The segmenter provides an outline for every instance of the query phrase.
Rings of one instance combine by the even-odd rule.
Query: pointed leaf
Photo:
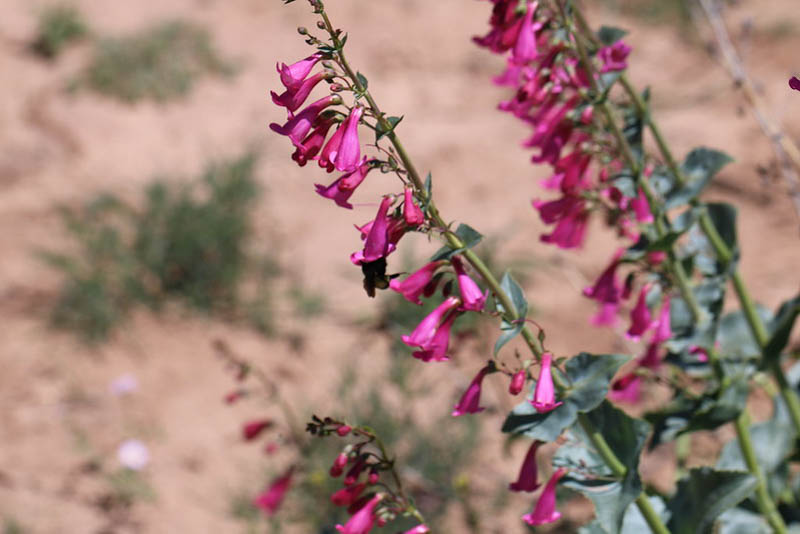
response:
[[[788,343],[793,326],[797,317],[800,313],[800,296],[797,296],[781,305],[770,324],[771,336],[764,350],[764,366],[777,362],[781,353]]]
[[[707,466],[690,470],[690,474],[679,482],[675,496],[667,503],[672,516],[667,528],[674,534],[705,534],[711,532],[714,521],[722,512],[735,506],[753,492],[757,484],[756,478],[749,473],[736,471],[717,471]]]
[[[608,46],[612,45],[629,33],[628,31],[617,27],[605,26],[604,24],[597,32],[597,37],[602,44]]]
[[[706,186],[714,175],[725,165],[733,160],[726,153],[706,148],[698,148],[690,152],[681,166],[684,175],[687,179],[687,183],[682,188],[675,190],[671,190],[667,193],[664,205],[665,209],[669,209],[689,203],[692,199],[697,197]]]

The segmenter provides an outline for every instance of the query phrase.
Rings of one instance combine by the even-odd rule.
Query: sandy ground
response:
[[[289,159],[289,144],[265,126],[284,117],[265,95],[279,85],[273,64],[303,57],[307,49],[293,28],[314,23],[303,1],[284,6],[276,0],[83,0],[74,2],[99,34],[125,33],[165,18],[183,17],[210,27],[221,52],[240,61],[243,69],[232,81],[206,79],[184,100],[164,105],[143,102],[132,106],[86,92],[69,94],[62,89],[88,58],[89,45],[79,45],[52,64],[37,59],[25,49],[35,32],[35,13],[46,3],[35,0],[0,1],[0,176],[0,216],[0,321],[0,517],[18,521],[32,532],[237,532],[241,527],[228,513],[231,492],[260,484],[254,465],[266,463],[258,450],[240,445],[240,421],[262,413],[254,406],[231,409],[220,401],[232,383],[215,356],[211,341],[219,338],[266,369],[292,375],[307,404],[321,411],[331,404],[331,392],[319,386],[348,359],[363,366],[380,365],[383,345],[372,343],[368,351],[352,351],[358,333],[341,325],[368,312],[376,304],[362,295],[360,273],[347,262],[359,239],[351,225],[369,220],[384,184],[375,179],[358,192],[355,212],[345,211],[314,195],[312,183],[330,178],[314,168],[298,169]],[[266,339],[253,330],[169,309],[159,317],[140,312],[105,345],[89,349],[67,333],[51,331],[45,320],[58,288],[59,277],[35,257],[35,250],[63,247],[65,235],[54,207],[60,203],[77,204],[104,189],[134,200],[152,176],[196,174],[209,159],[234,155],[254,143],[262,153],[257,176],[267,192],[255,220],[257,235],[279,240],[283,262],[310,288],[324,293],[336,317],[317,320],[300,358],[283,341]],[[420,169],[432,171],[439,205],[446,218],[467,222],[497,241],[502,257],[524,257],[537,266],[527,287],[539,321],[546,326],[550,348],[560,354],[629,349],[613,332],[595,330],[586,324],[593,310],[578,290],[598,273],[614,249],[613,238],[597,226],[580,255],[539,245],[542,228],[528,201],[541,193],[536,184],[544,170],[532,167],[518,145],[526,131],[494,106],[504,95],[487,80],[502,67],[497,59],[469,44],[469,36],[484,32],[488,11],[486,3],[450,0],[330,1],[334,22],[350,32],[350,61],[369,77],[371,90],[386,111],[406,117],[398,130]],[[724,149],[738,160],[723,171],[707,197],[734,202],[740,209],[743,274],[764,305],[773,307],[798,289],[798,221],[779,181],[763,185],[754,168],[771,160],[771,149],[720,69],[698,45],[686,44],[674,29],[637,26],[631,34],[633,80],[654,86],[654,108],[678,154],[700,144]],[[734,16],[753,18],[757,31],[747,54],[774,113],[799,138],[800,98],[786,89],[786,79],[799,71],[800,13],[792,0],[776,0],[764,5],[743,1]],[[112,527],[95,502],[102,489],[97,479],[83,474],[87,448],[113,465],[117,444],[134,435],[147,441],[153,459],[146,473],[158,499],[137,504],[127,525]],[[444,399],[454,399],[478,364],[466,362],[456,373],[436,372]],[[135,374],[141,390],[122,400],[109,394],[108,382],[126,372]],[[596,20],[634,28],[613,11],[596,13]],[[408,246],[420,257],[433,247],[419,239]],[[451,400],[428,409],[448,410]],[[513,477],[514,463],[503,468]],[[780,24],[786,31],[769,33]]]

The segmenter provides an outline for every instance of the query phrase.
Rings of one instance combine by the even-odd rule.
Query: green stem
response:
[[[769,494],[765,477],[757,460],[750,432],[750,426],[749,415],[745,409],[735,421],[735,426],[741,451],[749,470],[757,478],[756,497],[759,509],[775,532],[779,534],[785,534],[787,529],[782,517],[779,513]]]
[[[612,472],[614,476],[621,479],[625,477],[627,470],[626,466],[619,460],[599,430],[595,428],[585,413],[580,413],[578,416],[579,423],[593,445],[595,449],[601,456]],[[659,516],[653,508],[644,492],[641,492],[634,501],[647,522],[652,532],[656,534],[669,534],[669,531]]]

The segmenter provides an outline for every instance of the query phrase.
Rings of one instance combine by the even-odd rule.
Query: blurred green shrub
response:
[[[46,252],[41,255],[48,263],[63,272],[65,279],[51,318],[55,325],[76,331],[89,341],[103,341],[136,304],[141,302],[157,310],[167,297],[177,297],[195,309],[231,315],[239,308],[239,285],[250,263],[245,247],[250,234],[249,221],[251,209],[257,196],[257,188],[253,176],[255,155],[247,154],[241,157],[209,166],[201,178],[187,185],[173,185],[163,181],[153,183],[146,190],[144,206],[140,209],[133,208],[112,195],[101,195],[79,210],[62,208],[62,220],[78,246],[73,254]],[[263,314],[259,316],[264,330],[269,330],[269,315],[264,308],[272,301],[262,294],[269,291],[269,284],[260,283],[256,300]],[[262,262],[273,267],[259,270],[258,276],[268,278],[276,274],[275,262],[268,258]]]
[[[71,6],[65,5],[54,5],[46,8],[39,14],[37,36],[32,45],[34,52],[46,58],[55,58],[69,42],[77,40],[85,36],[88,32],[87,26],[78,10]]]
[[[197,78],[207,74],[229,76],[234,73],[233,65],[219,56],[212,45],[211,38],[207,30],[185,21],[170,21],[160,23],[131,36],[114,38],[103,38],[97,42],[93,60],[86,70],[82,82],[97,92],[131,102],[146,98],[162,101],[178,98],[189,92]]]

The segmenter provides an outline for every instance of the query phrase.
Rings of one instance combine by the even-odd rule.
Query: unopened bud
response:
[[[340,92],[344,90],[344,87],[340,84],[338,83],[334,83],[329,86],[329,90],[333,92]]]
[[[325,25],[323,21],[318,21],[317,24],[316,24],[319,29],[325,29]]]
[[[301,35],[307,35],[308,33],[308,32],[307,28],[301,26],[297,28],[297,32]]]

